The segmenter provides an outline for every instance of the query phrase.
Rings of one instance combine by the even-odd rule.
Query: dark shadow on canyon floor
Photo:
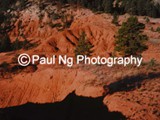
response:
[[[160,72],[157,73],[149,73],[148,75],[144,74],[138,74],[134,76],[127,76],[120,80],[116,82],[112,83],[109,85],[104,86],[104,91],[105,89],[108,93],[106,94],[111,94],[122,91],[127,91],[125,92],[133,90],[137,88],[140,88],[143,81],[152,80],[158,78],[160,78]]]
[[[0,111],[1,116],[0,120],[126,120],[126,119],[121,113],[117,112],[109,112],[107,108],[103,103],[103,97],[95,98],[89,98],[76,96],[74,93],[69,94],[67,97],[64,101],[58,103],[48,104],[35,104],[29,103],[21,106],[8,108],[2,109]]]

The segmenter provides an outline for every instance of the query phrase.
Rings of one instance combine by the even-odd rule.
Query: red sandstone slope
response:
[[[27,102],[40,103],[49,103],[58,101],[62,101],[68,94],[74,91],[75,91],[77,95],[79,95],[97,97],[102,95],[103,89],[102,87],[86,86],[87,82],[96,79],[96,76],[90,72],[85,71],[81,71],[81,70],[76,68],[74,69],[56,68],[51,68],[53,67],[49,68],[41,69],[32,74],[22,73],[9,80],[2,80],[0,83],[0,89],[1,93],[0,102],[0,107],[2,108],[4,107],[15,106],[27,103]]]
[[[77,95],[85,96],[90,97],[96,97],[101,96],[105,92],[107,93],[108,88],[104,92],[103,86],[112,84],[110,83],[115,83],[119,80],[123,80],[127,76],[131,76],[142,74],[146,77],[148,74],[147,67],[138,69],[132,68],[124,68],[118,67],[112,68],[108,68],[105,66],[76,66],[70,69],[63,66],[45,66],[37,65],[38,69],[34,72],[27,68],[18,73],[10,75],[13,77],[6,79],[0,79],[0,106],[1,108],[20,105],[28,102],[39,103],[47,103],[52,102],[61,101],[71,92],[75,91]],[[109,56],[107,54],[113,52],[114,46],[114,36],[119,28],[111,24],[111,16],[104,14],[97,15],[88,10],[80,10],[74,11],[76,15],[74,20],[70,27],[63,31],[59,31],[55,28],[53,28],[47,23],[51,21],[46,12],[43,19],[39,19],[37,14],[37,10],[34,6],[29,13],[28,9],[27,11],[22,11],[22,17],[15,23],[16,27],[10,34],[11,39],[13,42],[21,31],[28,40],[39,43],[38,47],[31,49],[27,51],[22,50],[14,52],[8,53],[0,53],[0,61],[1,63],[5,61],[11,63],[13,57],[17,54],[25,52],[31,54],[41,54],[45,55],[56,54],[66,54],[73,55],[75,47],[76,47],[81,31],[85,31],[87,35],[88,40],[94,45],[93,50],[93,55]],[[154,114],[154,110],[151,110],[156,108],[158,112],[160,111],[159,106],[160,106],[159,97],[159,87],[160,81],[159,72],[160,68],[156,68],[156,72],[155,78],[147,78],[151,81],[145,81],[144,86],[127,91],[121,91],[121,86],[113,86],[119,90],[111,94],[107,94],[107,95],[104,100],[104,104],[108,106],[110,111],[120,111],[126,116],[131,119],[139,120],[143,117],[148,120],[155,120],[159,118],[159,113]],[[153,58],[160,62],[160,50],[159,48],[160,44],[159,42],[155,44],[153,40],[150,40],[148,44],[149,44],[149,48],[143,55],[146,61],[150,61]],[[153,38],[160,39],[157,33],[154,34],[149,31],[147,33],[147,27],[145,32]],[[156,84],[157,86],[155,87],[156,91],[152,91],[149,85],[153,84],[152,87]],[[144,88],[150,92],[143,91],[139,92],[139,90]],[[158,105],[153,107],[149,105],[150,103]],[[139,82],[137,76],[132,80],[138,80],[135,82]],[[153,103],[147,99],[154,99]],[[147,100],[142,95],[142,94],[146,95]],[[21,29],[19,29],[19,25],[21,22]],[[146,112],[141,109],[145,107]],[[24,39],[19,36],[19,39],[23,40]],[[137,103],[136,100],[141,102]],[[152,98],[148,98],[149,95]],[[143,78],[141,79],[147,80]]]
[[[158,72],[155,72],[151,69],[146,70],[147,66],[139,68],[129,67],[125,68],[119,67],[109,68],[105,66],[76,66],[70,69],[63,66],[52,67],[48,68],[48,66],[38,66],[38,70],[32,73],[21,72],[15,76],[10,79],[4,79],[0,81],[0,107],[2,108],[11,106],[15,106],[27,103],[27,102],[40,103],[49,103],[58,101],[62,101],[69,93],[75,91],[76,95],[90,97],[96,98],[95,97],[101,96],[105,93],[106,96],[103,101],[110,111],[118,111],[123,113],[128,119],[139,120],[145,119],[146,120],[158,120],[160,111],[160,97],[159,92],[160,78],[159,67],[153,68]]]
[[[113,52],[114,48],[114,43],[116,32],[117,34],[118,27],[114,26],[111,22],[112,17],[108,15],[104,14],[100,14],[98,15],[94,14],[87,10],[76,10],[71,14],[74,14],[75,19],[69,28],[62,31],[58,31],[55,27],[53,28],[48,24],[51,22],[57,22],[49,18],[47,13],[44,13],[44,17],[39,19],[39,15],[37,13],[36,7],[32,7],[30,13],[27,9],[25,12],[25,10],[21,12],[21,16],[15,24],[16,28],[10,33],[11,40],[14,41],[17,37],[19,33],[23,33],[25,37],[29,40],[40,43],[40,44],[37,49],[30,51],[42,52],[46,53],[67,54],[74,55],[74,51],[81,33],[83,30],[87,34],[87,38],[94,47],[92,48],[93,52],[93,55],[108,56],[108,54]],[[150,30],[152,26],[155,30],[159,25],[158,21],[159,19],[155,20],[150,18],[151,19],[151,23],[146,24],[144,19],[142,18],[144,17],[139,17],[139,21],[145,23],[146,25],[145,31],[143,32],[149,36],[149,41],[148,43],[149,49],[142,54],[144,58],[144,61],[150,61],[151,59],[155,59],[160,62],[160,37],[158,32],[154,32]],[[121,24],[125,20],[130,16],[127,15],[123,15],[125,16],[120,16],[119,20]],[[18,38],[21,40],[25,39],[20,36]]]
[[[114,37],[117,30],[115,26],[111,24],[101,15],[81,16],[83,17],[76,18],[76,14],[75,19],[72,24],[71,27],[61,32],[62,31],[57,31],[57,29],[56,28],[52,28],[48,25],[48,21],[51,21],[51,19],[47,17],[47,12],[45,15],[43,19],[41,21],[38,17],[26,13],[25,17],[22,15],[20,19],[15,23],[16,28],[9,34],[13,42],[21,31],[27,39],[35,41],[39,41],[41,42],[40,46],[35,50],[38,52],[51,52],[65,54],[73,54],[74,52],[75,46],[76,46],[78,42],[78,38],[79,38],[82,31],[86,33],[88,39],[92,45],[94,45],[93,51],[93,55],[101,55],[106,56],[107,54],[112,52],[114,48]],[[20,37],[19,37],[19,39],[24,39]],[[43,26],[42,28],[39,26]]]

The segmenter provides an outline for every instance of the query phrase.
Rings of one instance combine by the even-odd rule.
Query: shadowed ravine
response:
[[[103,105],[103,97],[97,98],[88,98],[76,96],[74,93],[69,94],[67,97],[64,101],[58,103],[46,104],[35,104],[29,103],[21,106],[8,108],[2,109],[0,111],[0,120],[125,120],[125,118],[121,113],[117,112],[109,112],[106,106]]]

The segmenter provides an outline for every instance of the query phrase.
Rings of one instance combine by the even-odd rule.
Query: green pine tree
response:
[[[104,11],[104,12],[108,13],[112,13],[113,11],[113,4],[114,0],[103,0],[102,7],[103,5]]]
[[[12,46],[13,50],[17,50],[21,49],[21,45],[22,47],[21,43],[17,37],[16,39],[13,43]]]
[[[117,27],[119,25],[118,20],[118,16],[116,12],[115,14],[114,12],[113,17],[112,23],[116,25]]]
[[[6,52],[11,50],[11,43],[10,39],[8,35],[6,35],[0,39],[0,52]]]
[[[76,56],[79,55],[88,55],[89,56],[90,55],[92,51],[91,50],[92,46],[88,41],[86,38],[86,36],[85,32],[81,32],[83,33],[81,34],[79,39],[78,44],[75,50],[75,54]]]
[[[125,56],[136,55],[140,55],[143,51],[147,49],[147,45],[146,47],[145,43],[148,39],[148,37],[147,36],[142,34],[142,30],[144,29],[145,25],[141,23],[139,23],[137,17],[132,17],[128,18],[127,22],[125,22],[123,23],[121,28],[119,29],[118,34],[116,37],[116,41],[115,44],[116,42],[115,50],[119,52],[120,52],[121,55]]]

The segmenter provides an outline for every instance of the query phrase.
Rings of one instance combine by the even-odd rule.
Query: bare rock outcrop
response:
[[[101,16],[97,15],[93,15],[92,17],[88,17],[81,19],[75,20],[72,24],[70,28],[62,32],[53,34],[53,35],[46,40],[43,44],[39,46],[38,50],[40,51],[47,52],[55,52],[63,54],[74,54],[74,50],[78,42],[80,36],[83,30],[85,32],[89,41],[94,47],[92,48],[93,52],[93,55],[100,55],[105,56],[109,53],[111,53],[114,49],[114,37],[117,30],[117,28],[113,25],[108,22]],[[43,47],[46,46],[45,48]]]
[[[85,71],[81,71],[78,69],[71,69],[59,68],[55,69],[49,68],[44,70],[42,69],[34,73],[28,74],[25,73],[17,75],[12,79],[8,80],[1,80],[0,83],[0,108],[8,107],[11,106],[15,106],[27,103],[27,102],[38,103],[52,103],[54,102],[61,101],[70,93],[74,91],[78,95],[88,96],[92,97],[96,97],[101,96],[103,92],[103,88],[101,87],[95,87],[90,85],[86,85],[88,81],[96,79],[96,76],[90,72]]]

